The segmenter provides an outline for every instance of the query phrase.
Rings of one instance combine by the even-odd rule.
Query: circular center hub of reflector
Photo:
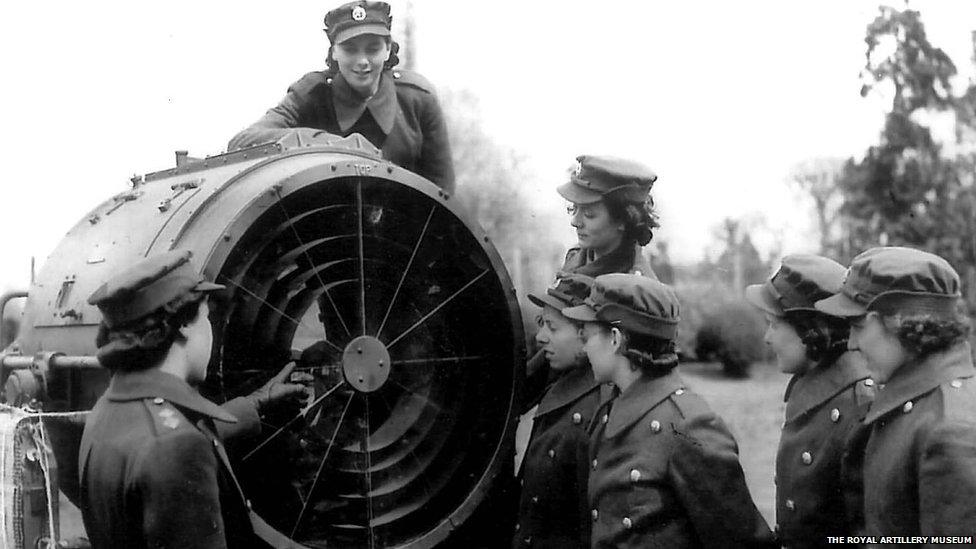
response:
[[[352,340],[346,347],[343,353],[342,365],[346,380],[358,391],[368,393],[376,390],[383,386],[389,376],[390,370],[390,356],[384,344],[374,337],[370,336],[361,336]]]

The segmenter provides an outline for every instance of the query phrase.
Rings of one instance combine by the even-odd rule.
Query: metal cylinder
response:
[[[55,352],[76,357],[92,357],[100,314],[85,300],[108,276],[141,258],[175,248],[190,249],[206,277],[228,286],[227,295],[211,305],[215,352],[203,392],[218,401],[249,393],[298,355],[299,370],[316,392],[302,412],[271,410],[261,438],[239,442],[238,468],[255,509],[277,527],[309,546],[433,546],[450,537],[480,507],[510,460],[516,397],[524,366],[523,330],[512,284],[487,236],[458,204],[431,183],[381,159],[354,140],[328,146],[266,145],[188,163],[146,177],[90,212],[69,233],[45,263],[30,290],[19,345],[23,353]],[[71,409],[87,409],[104,389],[108,377],[102,370],[51,368],[48,393]]]

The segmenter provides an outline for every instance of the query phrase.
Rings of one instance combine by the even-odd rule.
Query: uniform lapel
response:
[[[817,367],[801,376],[794,376],[787,388],[784,400],[787,404],[786,409],[786,421],[790,423],[802,415],[819,406],[839,393],[852,384],[862,379],[869,377],[869,373],[863,361],[858,353],[846,352],[832,365],[825,367]]]
[[[963,343],[944,352],[931,355],[920,363],[903,365],[878,393],[865,419],[865,424],[869,424],[899,407],[908,401],[932,390],[940,385],[953,379],[971,377],[976,374],[972,361],[970,343]]]
[[[599,386],[593,377],[592,370],[588,367],[577,367],[559,377],[544,395],[535,414],[536,418],[562,408],[574,402]]]
[[[395,85],[388,72],[384,71],[380,78],[379,86],[376,93],[365,102],[360,95],[351,88],[340,72],[333,79],[333,104],[339,129],[344,133],[354,126],[363,115],[367,109],[385,135],[389,135],[393,128],[398,110]]]

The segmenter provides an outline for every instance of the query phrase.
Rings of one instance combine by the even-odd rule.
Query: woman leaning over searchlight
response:
[[[678,360],[674,350],[680,308],[673,290],[658,281],[636,275],[612,274],[596,277],[586,304],[562,310],[566,317],[584,322],[584,347],[597,382],[614,384],[614,396],[599,409],[593,423],[590,444],[589,500],[592,525],[592,548],[633,548],[666,547],[676,549],[705,547],[750,548],[775,546],[770,530],[751,499],[738,457],[736,442],[721,419],[715,415],[701,397],[688,390],[675,370]]]
[[[842,536],[862,533],[860,466],[858,460],[863,452],[863,437],[852,437],[874,394],[872,381],[862,358],[848,349],[848,320],[829,316],[816,310],[813,303],[838,292],[846,270],[833,260],[815,255],[799,254],[784,257],[778,271],[764,284],[748,286],[745,295],[750,303],[765,313],[768,324],[764,339],[774,354],[780,370],[793,376],[785,393],[786,411],[776,461],[776,528],[780,543],[790,549],[827,547],[827,536]]]
[[[290,86],[285,97],[260,119],[230,140],[228,150],[274,141],[292,133],[313,137],[322,133],[343,136],[359,133],[380,150],[384,158],[426,178],[446,191],[453,192],[455,186],[454,173],[445,121],[433,86],[422,76],[412,71],[394,68],[398,63],[399,45],[391,39],[391,6],[385,2],[361,0],[344,4],[328,12],[325,18],[325,30],[330,41],[326,70],[309,73]]]
[[[596,382],[582,347],[581,324],[562,315],[561,308],[582,304],[588,294],[592,279],[583,275],[570,274],[556,280],[544,295],[529,295],[529,299],[542,310],[536,339],[553,372],[540,398],[529,404],[535,408],[530,437],[520,473],[523,483],[519,506],[518,521],[512,543],[513,548],[527,547],[558,549],[589,546],[591,525],[587,503],[588,459],[588,427],[601,399],[600,385]]]
[[[865,535],[874,536],[972,536],[976,521],[976,372],[968,339],[970,322],[961,312],[960,277],[947,261],[933,254],[909,248],[885,247],[871,249],[854,258],[839,293],[816,303],[817,309],[833,316],[851,319],[850,349],[861,353],[880,388],[863,423],[869,431],[863,462]]]

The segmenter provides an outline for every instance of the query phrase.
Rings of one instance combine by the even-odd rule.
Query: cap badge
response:
[[[351,16],[354,21],[362,21],[366,19],[367,15],[366,10],[361,6],[357,6],[353,8]]]
[[[573,169],[573,174],[576,178],[580,176],[582,171],[582,167],[581,162],[577,161]]]

